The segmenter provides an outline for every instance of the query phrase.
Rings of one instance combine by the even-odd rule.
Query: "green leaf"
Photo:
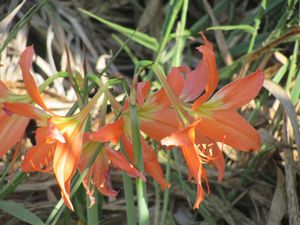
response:
[[[134,74],[138,73],[138,72],[141,68],[145,68],[144,69],[153,65],[154,63],[153,61],[147,60],[142,60],[138,62],[135,67]]]
[[[226,30],[224,31],[233,30],[241,30],[252,34],[256,31],[255,30],[252,26],[244,24],[240,24],[242,25],[233,25],[217,26],[213,26],[206,29],[209,30]]]
[[[44,225],[44,222],[37,216],[27,209],[23,207],[23,205],[12,201],[8,201],[0,200],[0,209],[2,209],[4,211],[26,223],[34,225]]]
[[[91,17],[104,24],[117,31],[128,37],[131,37],[131,39],[141,45],[150,49],[154,51],[157,51],[159,47],[158,41],[153,37],[150,36],[146,34],[133,29],[128,28],[109,21],[96,15],[89,12],[83,9],[79,8],[79,11]]]
[[[293,103],[295,105],[299,99],[300,93],[300,70],[297,75],[296,81],[294,87],[291,92],[291,100]]]

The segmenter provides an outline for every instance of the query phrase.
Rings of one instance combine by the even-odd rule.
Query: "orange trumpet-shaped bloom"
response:
[[[146,181],[145,176],[133,166],[120,151],[114,150],[107,146],[103,146],[89,170],[83,181],[84,186],[90,198],[91,206],[95,201],[93,197],[93,190],[95,186],[101,194],[108,196],[115,196],[118,192],[110,188],[109,181],[109,175],[110,167],[112,166],[121,170],[122,170],[132,177],[140,177],[144,181]],[[83,150],[79,164],[79,171],[82,172],[86,167],[94,155],[99,145],[100,144],[96,142],[106,143],[104,142],[112,142],[113,144],[117,144],[121,137],[123,131],[123,127],[124,123],[122,117],[113,123],[104,126],[100,128],[95,132],[89,132],[85,133],[84,138],[84,143]],[[92,189],[89,187],[92,186]]]
[[[29,150],[25,157],[22,167],[24,171],[32,172],[33,171],[42,171],[47,172],[53,170],[60,188],[62,196],[67,206],[73,210],[73,207],[70,198],[70,183],[78,165],[81,153],[83,141],[83,135],[86,121],[90,111],[101,93],[98,93],[79,113],[69,117],[58,116],[54,114],[48,109],[41,96],[30,70],[34,53],[33,47],[30,46],[25,49],[20,58],[19,64],[21,68],[24,82],[27,91],[34,102],[39,105],[42,109],[33,106],[25,103],[4,103],[4,108],[12,113],[31,118],[36,119],[41,126],[37,131],[37,137],[36,135],[37,144]]]
[[[225,86],[213,95],[218,83],[218,74],[215,57],[211,43],[202,34],[205,44],[197,49],[202,53],[202,57],[195,69],[191,71],[188,67],[181,67],[173,68],[168,75],[168,82],[176,96],[176,104],[181,104],[188,117],[186,118],[190,123],[183,128],[162,139],[161,143],[168,146],[173,145],[181,147],[182,152],[186,161],[191,175],[195,180],[197,184],[197,198],[193,208],[199,207],[204,195],[204,190],[201,183],[202,178],[207,182],[205,170],[203,164],[208,163],[215,167],[219,173],[219,180],[221,180],[224,174],[224,158],[216,142],[220,142],[231,146],[242,151],[259,150],[260,146],[260,137],[257,131],[243,118],[239,114],[236,110],[253,99],[257,95],[263,84],[264,76],[262,72],[258,71],[244,78],[236,80]],[[171,84],[176,82],[176,85]]]
[[[146,82],[139,82],[137,86],[137,110],[139,121],[141,131],[146,134],[150,137],[159,142],[165,137],[171,134],[179,128],[178,119],[173,109],[170,108],[170,102],[165,94],[164,89],[161,89],[153,94],[149,95],[150,89],[150,82],[148,81]],[[162,169],[158,161],[153,148],[141,137],[142,152],[145,172],[151,176],[158,183],[159,183],[162,189],[163,190],[171,186],[164,178]],[[125,131],[122,137],[123,144],[126,151],[129,157],[133,161],[134,159],[134,155],[132,146],[132,142],[130,136],[130,117],[128,108],[125,107],[124,113],[125,127]]]
[[[129,127],[129,122],[126,116],[122,116],[122,117],[113,123],[99,129],[98,131],[85,134],[89,140],[100,142],[104,142],[109,141],[116,144],[121,139],[122,143],[127,154],[131,162],[134,162],[134,156],[131,139],[129,135],[130,134]],[[163,173],[160,165],[157,160],[156,156],[152,147],[146,143],[145,139],[141,139],[144,165],[145,172],[152,177],[156,182],[160,184],[162,189],[169,188],[170,184],[164,180]]]
[[[131,164],[121,152],[112,149],[107,146],[103,146],[89,170],[83,181],[83,184],[90,198],[91,205],[93,205],[95,201],[93,197],[93,191],[95,186],[101,194],[108,196],[116,196],[118,192],[110,188],[109,172],[112,166],[126,172],[129,176],[134,177],[140,177],[144,181],[146,181],[145,177]],[[83,149],[80,160],[79,165],[79,171],[82,172],[86,167],[91,160],[94,155],[99,143],[89,141],[84,144]],[[92,188],[89,187],[92,186]]]
[[[13,102],[18,101],[18,96],[14,95],[5,85],[1,80],[0,82],[0,108],[1,106],[0,113],[0,140],[1,144],[0,151],[0,158],[4,156],[16,143],[20,141],[24,134],[30,119],[22,116],[17,115],[13,115],[11,114],[3,108],[3,103],[10,101]]]

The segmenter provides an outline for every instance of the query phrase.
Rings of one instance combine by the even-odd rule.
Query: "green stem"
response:
[[[133,225],[137,224],[135,209],[134,201],[133,186],[132,179],[127,174],[123,173],[123,182],[125,197],[126,206],[127,224],[131,224]]]
[[[125,172],[122,173],[123,177],[123,182],[125,197],[126,206],[127,224],[129,224],[136,225],[137,223],[136,217],[134,200],[133,185],[132,178],[128,176]],[[120,144],[120,149],[122,153],[126,154],[122,142]]]
[[[68,77],[68,73],[66,72],[61,71],[63,72],[58,72],[55,74],[49,77],[44,83],[39,86],[39,91],[42,92],[44,91],[46,87],[47,87],[58,78],[64,78]]]
[[[0,199],[3,199],[15,190],[18,185],[22,182],[25,177],[27,173],[20,172],[16,172],[18,173],[14,176],[12,181],[4,186],[5,187],[1,188],[0,195]]]
[[[260,7],[258,14],[254,21],[255,21],[254,28],[255,31],[253,32],[248,49],[247,53],[249,54],[254,48],[255,41],[257,36],[258,31],[260,27],[261,20],[264,13],[265,8],[266,4],[266,0],[263,0]]]
[[[181,58],[181,54],[183,50],[184,46],[185,39],[184,34],[184,29],[185,31],[187,13],[189,2],[189,0],[184,0],[183,3],[181,18],[181,20],[179,24],[179,30],[177,38],[177,44],[175,56],[174,62],[174,66],[179,66],[180,64]]]
[[[169,199],[170,193],[170,189],[166,189],[164,192],[163,202],[163,206],[162,211],[160,225],[165,225],[166,223],[166,219],[168,211]],[[168,150],[167,153],[167,158],[168,160],[166,166],[166,181],[169,182],[170,180],[170,174],[171,168],[170,163],[171,151]]]
[[[296,72],[297,68],[297,58],[299,47],[299,42],[297,39],[295,42],[293,53],[292,57],[291,55],[290,66],[288,75],[285,89],[289,92],[291,85],[293,77],[295,76],[297,71]]]
[[[162,53],[164,50],[168,41],[169,41],[171,32],[178,14],[180,10],[183,0],[173,0],[175,1],[170,1],[171,3],[170,8],[168,12],[167,19],[166,19],[163,27],[162,38],[157,54],[156,58],[155,63],[159,63]]]
[[[139,75],[145,68],[139,68],[138,72],[135,75],[133,79],[133,87],[130,94],[130,104],[129,108],[130,114],[130,119],[132,142],[134,154],[135,164],[137,168],[144,174],[144,166],[142,149],[139,124],[139,120],[138,115],[136,101],[136,93],[137,79]],[[139,176],[136,180],[137,201],[138,209],[139,225],[150,225],[147,197],[146,188],[145,184]]]
[[[98,224],[99,219],[98,208],[98,192],[96,189],[93,195],[93,196],[95,199],[96,203],[92,206],[90,208],[90,201],[88,196],[86,196],[86,200],[87,216],[87,225],[93,225]]]
[[[142,149],[140,137],[140,133],[138,117],[137,108],[135,102],[131,101],[130,108],[130,118],[132,133],[132,141],[136,166],[143,173],[144,169],[143,160]],[[146,188],[145,184],[139,176],[136,180],[137,202],[138,206],[139,218],[139,224],[142,225],[148,225],[150,224],[149,219],[149,213],[147,203],[147,199]]]

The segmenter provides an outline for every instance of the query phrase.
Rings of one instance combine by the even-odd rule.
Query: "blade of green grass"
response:
[[[294,105],[298,102],[300,95],[300,71],[299,69],[296,80],[294,87],[291,92],[291,100]]]
[[[87,225],[93,225],[98,224],[99,220],[98,207],[98,192],[99,191],[95,190],[93,196],[95,199],[95,204],[92,206],[90,206],[90,200],[88,196],[86,197],[86,201],[87,219]]]
[[[181,8],[183,1],[184,0],[173,0],[175,1],[170,1],[170,4],[168,12],[163,26],[161,38],[159,48],[156,56],[155,63],[159,63],[160,61],[161,56],[163,52],[164,51],[168,41],[169,41],[171,32],[178,14]]]
[[[130,112],[130,121],[132,136],[132,142],[134,154],[135,164],[137,168],[143,173],[144,173],[143,153],[142,152],[141,140],[138,115],[136,101],[136,92],[134,84],[131,91],[130,96],[130,104],[129,108]],[[141,225],[149,225],[150,222],[147,197],[146,188],[145,184],[139,176],[136,180],[136,185],[137,199],[139,223]],[[145,68],[140,67],[137,72],[134,76],[133,83],[136,82],[139,75]]]
[[[285,87],[285,90],[289,92],[291,85],[291,83],[293,79],[296,74],[297,64],[297,57],[299,49],[299,42],[297,39],[295,42],[293,53],[290,58],[290,66],[288,75]]]
[[[78,10],[88,16],[102,23],[119,32],[128,37],[131,37],[132,40],[138,43],[143,46],[148,48],[154,51],[157,51],[158,49],[158,43],[156,39],[155,38],[148,35],[139,31],[125,27],[109,21],[85,10],[80,8]]]
[[[181,61],[182,53],[184,47],[185,39],[187,39],[183,36],[184,34],[186,23],[187,13],[189,2],[188,0],[184,0],[183,3],[181,17],[180,23],[177,25],[179,26],[178,31],[179,29],[178,34],[176,38],[176,50],[173,62],[174,62],[173,65],[175,66],[179,66]]]
[[[12,201],[8,201],[0,200],[0,209],[2,209],[2,210],[26,223],[34,225],[44,225],[44,222],[37,216],[27,209],[23,207],[23,205]]]
[[[125,46],[124,49],[124,50],[127,54],[128,56],[135,65],[137,64],[139,60],[138,59],[133,53],[130,48],[126,45],[125,44],[119,37],[113,34],[112,33],[112,38],[121,46]]]
[[[134,199],[133,185],[132,178],[128,176],[125,172],[122,173],[123,179],[123,185],[124,189],[126,206],[127,224],[137,224],[136,213]],[[125,151],[122,142],[120,144],[120,149],[123,154],[127,156],[126,152]]]
[[[255,30],[252,26],[245,24],[240,24],[238,25],[231,25],[217,26],[213,26],[206,29],[209,30],[222,30],[226,31],[237,30],[241,30],[252,34],[256,31]]]

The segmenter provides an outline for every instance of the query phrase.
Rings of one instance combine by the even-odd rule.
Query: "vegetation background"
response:
[[[34,65],[38,83],[42,83],[48,77],[59,71],[65,71],[67,66],[65,46],[69,47],[73,66],[81,72],[84,59],[88,70],[110,77],[118,77],[127,80],[131,79],[135,66],[139,60],[149,59],[162,64],[167,72],[173,66],[184,65],[195,66],[200,56],[196,49],[201,42],[198,32],[202,31],[213,44],[216,52],[221,86],[258,68],[264,71],[266,79],[273,82],[266,84],[257,99],[242,109],[241,112],[261,134],[262,146],[260,152],[242,153],[225,146],[226,172],[222,182],[218,184],[216,171],[208,170],[211,192],[197,210],[192,210],[196,187],[186,181],[188,173],[182,159],[174,152],[160,151],[159,158],[172,185],[169,191],[161,192],[158,186],[149,180],[147,184],[151,224],[163,224],[255,225],[300,224],[299,201],[300,185],[299,139],[300,91],[299,43],[300,25],[300,4],[298,0],[213,0],[154,0],[150,1],[126,0],[115,1],[111,0],[29,0],[25,1],[9,0],[0,0],[0,78],[16,93],[24,93],[24,84],[20,82],[21,74],[17,64],[20,54],[27,45],[33,44],[37,54]],[[17,169],[22,155],[12,164],[13,151],[0,161],[0,224],[42,224],[44,220],[48,224],[126,224],[126,216],[123,183],[119,172],[114,172],[111,180],[114,188],[121,190],[116,198],[105,198],[98,193],[98,207],[87,208],[83,187],[79,187],[73,199],[76,207],[74,214],[57,203],[60,197],[55,178],[50,174],[23,174]],[[77,99],[66,79],[57,81],[43,94],[52,109],[64,115]],[[32,123],[28,126],[26,142],[29,146],[36,125]],[[115,86],[115,95],[122,95],[122,88]],[[99,116],[96,110],[91,117],[96,120]],[[12,168],[16,168],[15,173],[10,172]]]

